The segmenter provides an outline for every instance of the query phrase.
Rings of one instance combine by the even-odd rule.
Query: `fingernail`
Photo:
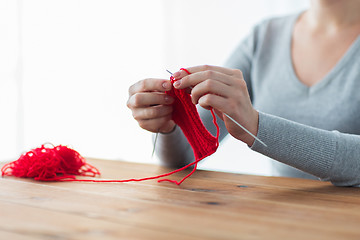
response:
[[[170,83],[168,82],[164,82],[162,85],[162,86],[164,89],[168,89],[170,87]]]
[[[174,78],[177,78],[181,76],[181,73],[179,72],[175,72],[173,75]]]
[[[180,87],[181,83],[181,80],[176,80],[178,81],[175,81],[173,85],[174,85],[175,89],[176,88]]]

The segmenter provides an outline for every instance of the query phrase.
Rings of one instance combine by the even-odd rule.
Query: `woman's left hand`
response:
[[[200,66],[190,67],[186,69],[192,74],[187,74],[185,71],[181,70],[173,74],[173,77],[177,80],[174,84],[174,87],[178,89],[183,89],[187,88],[191,89],[191,97],[194,104],[198,104],[202,107],[209,110],[213,108],[219,117],[223,120],[228,131],[232,136],[246,143],[250,146],[254,143],[254,138],[248,134],[223,114],[226,113],[256,136],[258,129],[259,114],[252,106],[247,87],[241,71],[237,69],[232,69],[215,66],[204,65]]]

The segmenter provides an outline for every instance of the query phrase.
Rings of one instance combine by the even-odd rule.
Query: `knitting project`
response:
[[[137,179],[113,180],[89,179],[76,179],[75,175],[88,176],[94,177],[100,174],[99,170],[93,166],[87,163],[79,153],[72,149],[62,145],[50,147],[41,146],[21,155],[18,160],[6,164],[1,168],[2,176],[11,176],[29,178],[33,178],[40,181],[68,181],[91,182],[123,182],[142,181],[162,178],[184,170],[193,165],[195,166],[192,171],[179,181],[167,179],[161,179],[157,182],[168,181],[180,185],[186,179],[192,175],[196,171],[197,163],[206,157],[212,154],[216,151],[219,144],[219,127],[216,121],[215,113],[211,110],[213,121],[217,129],[217,133],[216,137],[211,135],[204,126],[197,111],[196,106],[192,103],[190,94],[183,89],[177,89],[173,88],[166,93],[175,98],[174,107],[172,118],[181,129],[192,147],[195,157],[195,161],[183,167],[167,173],[156,176]],[[176,80],[172,75],[170,79],[173,84]],[[189,74],[191,73],[187,70],[182,68],[182,70]]]
[[[180,127],[190,144],[193,150],[195,156],[195,160],[200,160],[214,153],[217,149],[219,144],[218,139],[219,135],[219,131],[215,116],[212,109],[211,110],[212,116],[213,114],[214,123],[217,128],[217,137],[212,136],[203,124],[201,120],[195,105],[192,102],[190,94],[184,89],[177,89],[173,88],[166,93],[170,95],[175,98],[174,105],[174,111],[172,117],[176,124]],[[176,80],[172,75],[170,79],[173,84]],[[187,69],[182,68],[180,69],[186,72],[186,73],[191,74]]]

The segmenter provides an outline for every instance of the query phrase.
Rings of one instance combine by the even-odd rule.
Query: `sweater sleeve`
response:
[[[278,117],[259,112],[259,124],[258,137],[268,145],[265,147],[256,140],[251,148],[253,150],[281,162],[313,175],[325,181],[330,181],[337,186],[356,186],[360,184],[360,136],[351,134],[346,134],[335,131],[329,131],[311,127],[304,125]]]

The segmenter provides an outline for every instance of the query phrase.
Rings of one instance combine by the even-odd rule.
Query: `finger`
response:
[[[203,96],[198,101],[200,106],[204,108],[209,110],[213,108],[214,109],[222,113],[227,114],[234,117],[235,119],[236,109],[241,106],[238,105],[242,103],[230,103],[228,99],[221,96],[216,95],[212,94],[208,94]],[[245,116],[247,116],[246,113]]]
[[[227,99],[221,96],[216,95],[212,94],[206,94],[200,98],[198,102],[200,106],[204,108],[209,110],[213,108],[221,112],[226,113],[225,108],[227,105]]]
[[[173,129],[175,124],[171,119],[172,116],[171,115],[167,115],[156,119],[151,119],[138,121],[139,126],[144,129],[153,132],[165,132],[163,133],[169,132]]]
[[[232,85],[234,81],[235,78],[229,75],[223,74],[225,73],[217,72],[212,70],[209,70],[205,71],[194,73],[190,75],[186,76],[179,80],[174,83],[174,87],[178,89],[181,89],[189,87],[194,87],[198,84],[206,80],[215,80],[227,85]]]
[[[251,115],[244,112],[243,116],[239,115],[236,115],[236,112],[234,111],[235,107],[228,104],[228,100],[220,96],[215,95],[211,94],[208,94],[199,99],[199,105],[206,109],[211,110],[209,109],[214,109],[219,116],[221,116],[221,117],[223,121],[227,121],[233,123],[237,125],[241,124],[244,128],[249,129],[248,124],[249,126],[249,122],[246,122],[246,118]],[[231,133],[231,135],[235,136],[238,134]],[[228,117],[232,115],[233,120]],[[239,128],[241,132],[243,132],[242,128]],[[223,114],[225,114],[229,115],[227,117]],[[233,118],[234,119],[237,119],[235,123]],[[240,119],[240,121],[237,120]],[[251,133],[254,134],[254,132]]]
[[[188,75],[189,75],[185,70],[181,69],[179,71],[175,72],[172,76],[177,80],[182,78]]]
[[[173,107],[171,106],[159,105],[157,106],[150,107],[144,108],[137,108],[132,111],[133,116],[135,120],[139,121],[144,120],[154,119],[164,117],[171,114],[173,111]]]
[[[207,94],[213,94],[227,98],[231,93],[234,89],[234,88],[225,84],[221,82],[209,79],[200,83],[193,88],[191,92],[191,96],[193,104],[198,104],[198,100],[203,96]]]
[[[155,92],[153,91],[163,92],[171,90],[172,86],[170,81],[165,79],[159,79],[149,78],[140,81],[132,85],[129,89],[129,96],[131,96],[137,93],[142,92]]]
[[[174,121],[172,120],[171,119],[172,116],[171,115],[169,116],[164,117],[164,123],[158,130],[158,132],[163,133],[168,133],[174,130],[175,125],[176,125]]]
[[[169,105],[173,103],[174,102],[174,98],[167,94],[152,92],[141,92],[133,95],[128,99],[127,106],[131,109],[135,108],[146,107],[154,105]]]
[[[223,73],[227,75],[235,75],[239,74],[240,70],[236,69],[232,69],[218,66],[206,65],[201,65],[197,66],[191,67],[186,68],[191,74],[199,72],[206,71],[210,70]],[[182,78],[183,77],[189,74],[182,70],[178,72],[181,74]],[[173,74],[175,75],[177,72]]]

